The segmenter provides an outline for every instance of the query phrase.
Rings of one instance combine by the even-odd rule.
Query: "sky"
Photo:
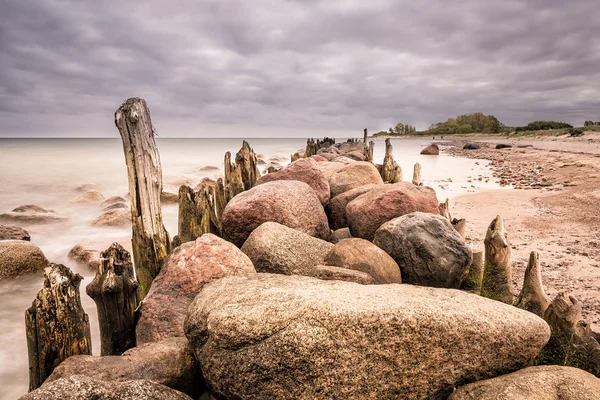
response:
[[[375,133],[401,122],[422,128],[457,115],[478,111],[491,114],[510,127],[538,120],[560,120],[581,126],[586,119],[600,120],[600,24],[598,0],[500,0],[496,1],[466,0],[306,0],[284,1],[262,0],[146,0],[142,1],[0,0],[0,137],[119,137],[114,124],[114,111],[129,97],[144,97],[151,111],[152,120],[160,137],[279,137],[360,136],[364,127]]]

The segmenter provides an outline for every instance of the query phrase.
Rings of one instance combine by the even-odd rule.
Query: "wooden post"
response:
[[[368,151],[367,149],[366,161],[373,162],[374,146],[375,145],[374,141],[370,141],[369,144]]]
[[[25,311],[25,319],[29,365],[29,391],[37,389],[53,371],[55,367],[67,358],[74,355],[91,355],[91,341],[89,319],[82,307],[80,298],[79,287],[82,277],[61,264],[52,264],[44,270],[44,286],[33,302],[31,307]]]
[[[147,293],[154,278],[159,272],[165,259],[171,250],[171,245],[169,236],[163,225],[160,203],[160,195],[162,191],[162,173],[159,155],[154,140],[154,131],[147,106],[145,100],[138,98],[132,98],[125,101],[115,113],[115,122],[123,141],[123,147],[128,171],[129,189],[131,200],[132,225],[132,242],[133,254],[137,276],[139,281],[140,300],[144,298]]]
[[[224,163],[225,167],[225,177],[224,185],[227,202],[231,200],[234,196],[244,191],[244,183],[242,179],[242,175],[240,166],[235,164],[231,162],[231,153],[226,151]]]
[[[423,185],[421,177],[421,166],[419,162],[417,162],[416,164],[415,162],[413,173],[412,183],[417,186],[421,186]]]
[[[550,298],[546,295],[543,287],[539,257],[539,253],[535,252],[531,252],[528,264],[525,273],[523,286],[519,295],[515,303],[515,306],[526,310],[542,317],[551,302]]]
[[[183,184],[179,189],[178,220],[178,228],[177,243],[182,244],[194,240],[199,237],[202,233],[201,225],[202,221],[202,212],[199,199],[193,189]]]
[[[481,295],[486,297],[506,303],[513,304],[512,282],[512,267],[510,263],[511,253],[511,249],[502,217],[498,215],[491,223],[487,231],[484,242],[485,246],[485,256],[484,271],[481,291]]]
[[[138,283],[134,275],[130,254],[118,243],[113,243],[108,249],[100,254],[100,266],[95,277],[86,288],[86,293],[96,302],[99,322],[101,342],[101,356],[120,355],[127,350],[136,346],[135,326],[136,328],[136,311],[139,304]]]
[[[582,304],[574,297],[564,291],[559,293],[546,309],[543,318],[551,327],[551,338],[536,359],[536,364],[572,366],[589,372],[600,378],[600,345],[594,337],[589,324],[583,320],[581,314]]]
[[[363,141],[366,145],[367,142],[367,136],[368,136],[367,132],[367,128],[364,128],[364,132]]]
[[[473,251],[473,258],[469,270],[467,277],[460,287],[463,290],[479,295],[481,288],[483,276],[483,267],[484,263],[483,258],[483,251]]]
[[[386,145],[384,160],[381,169],[381,173],[383,181],[387,183],[397,183],[402,181],[402,173],[401,169],[397,164],[394,159],[393,154],[393,148],[389,138],[385,140],[385,147]]]
[[[237,152],[235,160],[236,164],[240,169],[242,180],[244,186],[244,190],[248,190],[255,186],[257,178],[261,175],[257,167],[257,158],[253,150],[246,141],[243,141],[242,148]]]
[[[452,219],[451,223],[455,229],[464,240],[466,237],[466,219],[462,218],[462,219],[453,218],[455,219]]]
[[[447,198],[444,203],[439,203],[439,205],[440,215],[446,218],[450,221],[452,221],[452,218],[450,213],[449,204],[449,199]]]

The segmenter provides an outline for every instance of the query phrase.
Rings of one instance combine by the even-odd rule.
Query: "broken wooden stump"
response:
[[[53,371],[55,367],[67,358],[74,355],[92,355],[89,319],[82,307],[79,290],[80,283],[83,278],[62,264],[51,264],[44,270],[44,286],[37,295],[30,308],[25,311],[25,319],[29,365],[29,391],[37,389]]]
[[[439,203],[439,205],[440,215],[444,217],[450,221],[452,221],[452,218],[450,213],[449,204],[449,200],[447,197],[444,203]]]
[[[397,183],[402,181],[402,171],[395,161],[393,155],[393,148],[389,138],[385,140],[385,146],[386,146],[384,159],[380,171],[382,178],[385,183]]]
[[[197,238],[202,234],[202,211],[197,193],[193,189],[183,184],[179,189],[178,214],[178,232],[176,244],[180,244],[195,240]]]
[[[417,162],[416,164],[415,162],[413,173],[412,183],[417,186],[421,186],[423,185],[421,177],[421,166],[419,162]]]
[[[511,253],[511,249],[502,217],[498,215],[491,223],[488,228],[484,242],[485,246],[485,258],[481,294],[483,296],[509,304],[513,304],[512,281],[512,267],[510,263]]]
[[[589,325],[582,318],[581,314],[582,304],[574,297],[564,291],[559,293],[546,309],[543,318],[549,324],[551,331],[551,337],[536,359],[536,364],[553,364],[569,366],[579,368],[600,377],[600,345],[594,337]]]
[[[159,155],[154,138],[154,129],[151,122],[149,110],[144,99],[138,98],[132,98],[125,101],[115,113],[115,122],[123,141],[123,147],[128,171],[129,191],[131,199],[132,231],[132,246],[136,272],[139,282],[140,300],[144,298],[147,293],[154,278],[159,272],[165,259],[171,250],[169,235],[163,225],[160,198],[162,190],[162,172]]]
[[[546,310],[552,301],[550,299],[545,293],[542,281],[541,270],[539,258],[539,253],[535,252],[531,252],[528,264],[525,273],[523,286],[519,295],[515,303],[516,307],[524,309],[537,315],[543,317]]]
[[[242,181],[244,186],[244,190],[248,190],[255,186],[257,178],[261,175],[257,167],[257,158],[253,150],[245,140],[244,140],[241,148],[236,155],[235,161],[240,170]]]
[[[138,283],[134,275],[130,254],[118,243],[113,243],[108,249],[100,254],[100,266],[94,278],[86,288],[86,293],[96,302],[100,330],[101,348],[101,356],[120,355],[127,350],[136,346],[135,328],[137,320],[136,311],[139,304]]]
[[[364,128],[363,142],[366,143],[367,143],[367,138],[368,134],[367,132],[367,128]]]
[[[455,218],[451,220],[451,223],[455,229],[464,240],[466,237],[466,219],[462,218],[463,219],[459,219]]]
[[[370,141],[369,144],[368,148],[365,149],[366,154],[365,155],[365,161],[371,162],[372,163],[373,162],[374,146],[375,145],[374,141]]]
[[[225,169],[224,186],[226,201],[230,201],[234,196],[244,191],[244,183],[242,177],[241,167],[235,163],[231,162],[231,152],[226,152],[224,161]]]
[[[472,262],[469,268],[468,274],[466,278],[461,285],[460,289],[472,293],[480,295],[483,276],[484,256],[483,251],[473,251],[473,255]]]
[[[307,139],[307,144],[305,152],[306,157],[310,157],[317,154],[317,152],[320,148],[318,143],[314,139],[310,138],[312,139]]]

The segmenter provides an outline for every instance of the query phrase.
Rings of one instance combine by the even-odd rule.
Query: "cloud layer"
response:
[[[597,0],[566,1],[538,0],[484,2],[477,0],[442,1],[352,0],[337,1],[213,0],[128,1],[0,0],[0,136],[116,136],[112,115],[123,100],[136,95],[147,99],[160,136],[314,136],[330,133],[357,135],[366,127],[375,132],[401,121],[424,129],[430,124],[466,112],[480,111],[494,114],[507,125],[521,125],[536,119],[556,119],[581,125],[586,118],[600,120],[600,20],[597,16]]]

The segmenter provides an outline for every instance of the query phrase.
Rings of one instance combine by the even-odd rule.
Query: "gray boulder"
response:
[[[528,366],[550,336],[549,326],[535,315],[508,305],[460,291],[404,285],[363,285],[333,280],[327,281],[307,277],[270,274],[256,274],[248,277],[226,277],[205,286],[190,307],[184,327],[208,385],[218,398],[239,399],[367,399],[445,399],[456,385],[489,378]]]
[[[315,276],[314,269],[316,265],[321,264],[329,251],[333,248],[333,244],[306,234],[302,232],[285,226],[275,222],[266,222],[253,231],[244,244],[241,249],[251,260],[257,272],[268,272],[277,274]]]
[[[350,164],[345,165],[344,167],[333,173],[329,179],[330,190],[332,198],[342,193],[356,188],[362,186],[370,184],[383,184],[383,181],[376,167],[370,162],[356,162],[352,160]]]
[[[392,283],[402,283],[400,269],[397,263],[384,251],[372,243],[366,240],[358,238],[340,240],[325,257],[325,263],[329,265],[347,268],[353,270],[360,271],[368,274],[374,279],[375,283],[381,284]]]
[[[117,381],[104,381],[81,375],[74,375],[69,377],[56,380],[33,391],[21,397],[20,400],[154,400],[158,399],[165,400],[191,400],[191,398],[185,394],[160,384],[147,380],[137,380],[121,382]]]
[[[223,238],[232,242],[240,248],[252,232],[264,222],[274,221],[312,236],[324,239],[328,238],[330,233],[328,222],[322,205],[314,191],[308,184],[299,181],[279,180],[256,186],[235,196],[225,207],[222,218]]]
[[[0,240],[0,282],[23,275],[37,273],[41,274],[45,268],[49,266],[49,263],[42,251],[35,245],[30,242],[22,240]]]
[[[382,225],[375,234],[374,244],[387,252],[399,265],[402,275],[402,282],[411,284],[444,288],[459,288],[466,277],[472,260],[472,251],[446,218],[441,216],[427,213],[415,212],[392,220]]]
[[[41,387],[47,387],[51,382],[76,375],[81,375],[107,382],[124,382],[134,380],[146,379],[185,393],[194,398],[198,397],[202,393],[204,385],[199,367],[187,340],[184,336],[142,345],[131,349],[119,356],[101,356],[79,355],[70,357],[57,366]]]
[[[593,375],[577,368],[561,366],[537,366],[523,369],[513,373],[469,384],[461,387],[450,396],[449,400],[596,400],[600,399],[600,380]]]
[[[0,240],[21,240],[30,241],[30,236],[28,232],[22,228],[16,226],[0,225]]]

